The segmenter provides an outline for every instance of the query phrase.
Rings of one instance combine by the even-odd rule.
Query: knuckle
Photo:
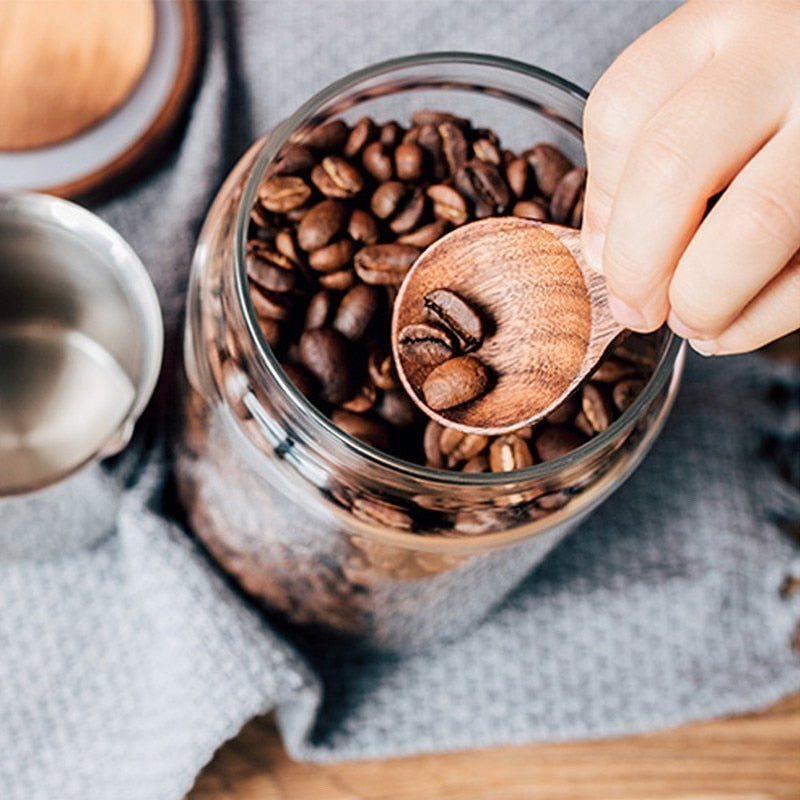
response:
[[[686,152],[685,144],[663,129],[656,131],[647,131],[632,157],[633,166],[632,170],[648,177],[648,182],[662,194],[670,195],[675,187],[683,187],[691,184],[696,170]]]
[[[587,151],[590,158],[598,153],[603,154],[618,151],[629,134],[630,128],[629,115],[626,111],[626,104],[623,98],[627,95],[623,87],[616,87],[600,81],[592,91],[587,101],[583,118],[583,130]]]
[[[738,214],[737,227],[740,236],[761,240],[776,241],[790,251],[796,247],[800,230],[800,202],[793,205],[789,198],[779,193],[778,186],[771,188],[754,184],[743,188],[737,210]]]

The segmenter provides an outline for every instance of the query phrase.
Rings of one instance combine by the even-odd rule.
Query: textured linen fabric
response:
[[[370,655],[311,641],[300,632],[272,630],[261,613],[249,606],[181,526],[163,447],[172,427],[183,293],[198,227],[217,188],[248,143],[333,78],[377,60],[411,52],[446,48],[490,52],[528,60],[588,87],[624,46],[677,4],[634,0],[493,2],[393,0],[295,1],[208,5],[208,37],[200,84],[181,139],[167,157],[127,192],[95,209],[129,240],[153,273],[167,320],[167,351],[160,390],[131,450],[111,464],[96,465],[50,491],[0,503],[0,791],[3,800],[168,800],[182,797],[215,749],[253,715],[275,708],[291,754],[313,760],[371,757],[505,743],[619,735],[763,706],[800,687],[800,656],[789,643],[800,616],[800,597],[781,600],[777,589],[786,574],[800,574],[800,550],[777,523],[800,516],[799,492],[758,455],[765,435],[780,443],[796,481],[800,380],[796,372],[750,356],[716,361],[691,357],[678,402],[659,441],[634,476],[469,635],[408,656]]]

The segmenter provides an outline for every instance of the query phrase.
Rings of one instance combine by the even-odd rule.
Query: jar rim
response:
[[[233,254],[236,298],[250,339],[260,363],[296,408],[313,421],[320,431],[369,466],[376,466],[400,475],[443,487],[490,487],[507,483],[511,475],[515,481],[543,479],[593,456],[605,448],[622,431],[633,423],[661,390],[668,379],[682,346],[682,341],[670,331],[654,371],[644,388],[629,407],[605,430],[564,456],[509,473],[466,473],[437,469],[398,458],[361,442],[340,429],[298,390],[286,374],[262,334],[248,292],[245,251],[251,209],[264,172],[296,129],[310,123],[333,98],[365,81],[410,67],[433,66],[441,64],[460,64],[494,68],[536,79],[584,103],[589,95],[581,87],[547,70],[509,58],[485,54],[454,51],[441,51],[400,57],[382,61],[350,73],[320,90],[271,131],[253,164],[240,197],[235,221]]]

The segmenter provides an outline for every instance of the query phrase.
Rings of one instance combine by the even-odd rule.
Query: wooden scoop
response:
[[[515,217],[497,217],[474,222],[458,228],[426,249],[407,273],[395,300],[392,324],[392,348],[398,375],[411,398],[428,416],[446,426],[473,433],[502,434],[537,422],[561,403],[593,370],[609,345],[624,330],[611,315],[604,278],[583,262],[579,230]],[[431,321],[430,307],[426,312],[426,296],[443,287],[455,293],[480,314],[484,329],[481,343],[472,342],[468,359],[476,359],[488,368],[488,388],[476,398],[448,408],[433,409],[426,403],[423,385],[436,366],[413,359],[398,343],[406,326]],[[447,330],[446,321],[433,320]]]

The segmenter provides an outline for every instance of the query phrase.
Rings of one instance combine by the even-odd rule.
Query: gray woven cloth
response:
[[[482,625],[463,638],[408,657],[357,654],[344,647],[319,647],[289,631],[280,636],[242,599],[178,523],[163,445],[173,399],[182,300],[194,239],[212,196],[246,144],[332,78],[376,60],[413,51],[452,48],[505,54],[539,64],[588,87],[623,46],[676,5],[672,2],[545,2],[437,2],[354,0],[344,3],[293,0],[207,7],[209,37],[201,82],[183,137],[166,160],[124,195],[96,209],[132,243],[154,275],[167,317],[168,346],[163,385],[135,446],[114,465],[95,466],[49,492],[0,504],[0,796],[6,800],[168,800],[181,798],[215,749],[253,715],[276,708],[287,747],[295,757],[319,760],[374,757],[493,744],[626,734],[761,707],[800,687],[800,656],[789,644],[800,617],[800,598],[781,600],[777,588],[787,574],[800,574],[800,549],[779,527],[781,520],[800,517],[799,491],[758,454],[767,436],[783,454],[784,473],[797,479],[798,373],[751,356],[719,360],[690,359],[682,391],[666,429],[647,459],[623,488],[557,549]]]

